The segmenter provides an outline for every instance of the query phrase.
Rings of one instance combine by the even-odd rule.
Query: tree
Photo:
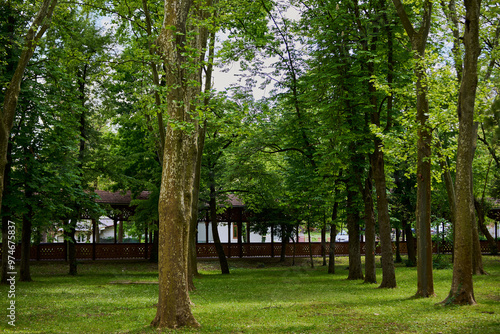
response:
[[[48,28],[55,8],[58,0],[44,0],[40,5],[40,7],[31,24],[24,38],[23,48],[16,67],[11,79],[6,89],[2,91],[3,99],[2,110],[0,116],[0,205],[2,200],[4,185],[4,173],[7,162],[7,151],[10,132],[12,128],[14,118],[24,72],[34,52],[38,42]],[[10,36],[10,53],[15,47],[15,43],[14,36]],[[9,24],[15,21],[15,17],[9,16],[8,20]],[[8,7],[12,4],[9,2]]]
[[[478,78],[477,73],[478,58],[480,53],[479,36],[480,0],[464,0],[466,11],[463,42],[465,47],[463,79],[460,88],[460,94],[458,104],[459,126],[459,137],[457,155],[456,195],[457,203],[455,234],[455,249],[452,284],[449,296],[442,302],[446,304],[476,304],[473,290],[472,269],[472,220],[474,208],[474,203],[472,185],[472,170],[474,135],[474,110]]]
[[[430,231],[431,220],[431,151],[432,131],[428,126],[429,108],[427,94],[425,69],[423,65],[423,60],[425,56],[425,51],[431,23],[432,7],[432,2],[428,0],[424,1],[422,19],[418,32],[413,26],[400,0],[392,0],[405,30],[410,39],[416,63],[415,68],[415,72],[417,79],[416,85],[417,99],[417,121],[419,124],[417,145],[418,149],[417,174],[417,206],[416,210],[417,232],[417,250],[418,254],[417,261],[418,285],[416,296],[423,297],[430,297],[434,295],[432,268],[432,243]]]
[[[157,47],[167,74],[165,78],[167,90],[165,100],[168,122],[165,135],[159,209],[159,297],[156,315],[151,324],[152,326],[174,328],[186,326],[196,327],[200,326],[192,314],[188,290],[188,269],[189,239],[193,204],[192,204],[198,154],[198,145],[200,129],[196,99],[200,94],[201,74],[201,63],[208,36],[203,32],[197,19],[201,19],[208,14],[203,6],[209,6],[210,2],[196,4],[191,0],[164,1],[165,14],[162,28],[157,40]]]

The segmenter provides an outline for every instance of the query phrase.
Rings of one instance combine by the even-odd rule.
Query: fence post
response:
[[[97,226],[95,219],[92,218],[92,224],[93,234],[92,251],[92,260],[95,260],[96,258],[96,224]]]

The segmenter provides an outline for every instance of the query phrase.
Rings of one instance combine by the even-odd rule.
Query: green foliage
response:
[[[439,254],[433,256],[433,268],[436,269],[440,270],[443,269],[452,269],[453,266],[451,260],[450,262],[450,258],[441,254]]]

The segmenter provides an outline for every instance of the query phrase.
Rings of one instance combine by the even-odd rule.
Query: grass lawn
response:
[[[358,281],[347,281],[347,257],[337,258],[337,273],[329,276],[318,260],[316,269],[310,269],[304,259],[295,266],[277,264],[275,260],[231,260],[232,274],[219,275],[217,263],[213,261],[202,261],[199,265],[202,276],[196,280],[197,290],[192,293],[193,311],[202,328],[198,330],[183,329],[177,332],[234,333],[483,333],[500,333],[500,257],[486,256],[482,259],[490,275],[474,277],[475,296],[478,306],[444,307],[435,305],[446,297],[451,285],[452,269],[434,270],[435,298],[411,299],[416,291],[416,268],[396,267],[398,289],[377,289],[377,285],[368,285]],[[33,263],[32,269],[33,283],[16,282],[16,327],[7,324],[8,286],[0,286],[0,332],[31,333],[157,333],[149,325],[155,314],[158,290],[156,266],[145,262],[82,262],[79,266],[79,276],[67,277],[65,263]],[[143,284],[118,284],[129,281]],[[377,276],[381,281],[381,270],[377,269]]]

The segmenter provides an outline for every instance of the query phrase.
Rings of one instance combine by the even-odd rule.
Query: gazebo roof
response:
[[[95,190],[95,192],[100,198],[95,201],[99,203],[114,205],[122,205],[126,206],[130,205],[132,198],[132,194],[130,190],[124,193],[119,191],[117,192],[111,192],[100,190]],[[232,207],[244,207],[244,204],[234,195],[232,194],[228,196],[228,201]],[[134,199],[139,199],[143,200],[148,199],[151,192],[149,191],[143,191]]]
[[[130,205],[131,200],[133,199],[131,191],[127,191],[126,193],[120,192],[111,192],[99,190],[94,191],[101,198],[96,200],[96,202],[99,203],[114,205],[121,205],[126,206]],[[148,199],[150,192],[148,191],[143,191],[134,199]]]

